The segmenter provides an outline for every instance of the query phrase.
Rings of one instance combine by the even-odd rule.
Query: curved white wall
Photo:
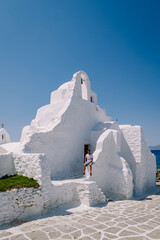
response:
[[[115,140],[115,136],[119,132],[115,130],[105,130],[100,136],[97,142],[96,151],[95,149],[94,155],[94,159],[95,163],[93,166],[93,177],[98,185],[109,199],[116,198],[131,198],[133,195],[133,178],[131,170],[127,162],[117,151],[117,145]]]

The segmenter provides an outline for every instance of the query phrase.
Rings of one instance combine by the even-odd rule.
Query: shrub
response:
[[[30,178],[20,175],[16,175],[12,176],[5,176],[0,179],[0,191],[5,191],[9,190],[22,188],[24,187],[28,188],[32,187],[37,188],[40,186],[37,181],[32,178]]]

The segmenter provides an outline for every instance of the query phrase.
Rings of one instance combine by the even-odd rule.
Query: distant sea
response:
[[[151,151],[156,157],[157,169],[160,169],[160,150],[151,150]]]

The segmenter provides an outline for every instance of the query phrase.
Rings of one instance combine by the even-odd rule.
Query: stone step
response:
[[[100,189],[96,184],[95,181],[86,180],[77,185],[77,191],[80,201],[81,204],[85,205],[90,206],[101,203],[105,203],[106,202],[106,198],[105,196]]]
[[[73,199],[71,199],[68,201],[76,201],[80,204],[87,205],[85,206],[90,206],[98,204],[106,203],[106,198],[104,194],[98,186],[97,186],[95,181],[89,176],[89,177],[78,178],[74,179],[68,179],[64,180],[52,181],[54,188],[61,192],[57,193],[60,195],[64,195],[63,197],[64,199],[63,200],[65,201],[65,196],[68,196],[67,198],[69,199],[68,192],[66,192],[66,189],[68,189],[70,193],[76,193],[73,195]]]

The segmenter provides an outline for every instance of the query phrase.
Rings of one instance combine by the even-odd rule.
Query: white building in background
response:
[[[0,177],[7,174],[11,175],[13,172],[35,178],[41,185],[42,196],[40,209],[62,204],[68,201],[78,201],[89,204],[104,200],[104,195],[108,198],[112,198],[127,199],[139,194],[144,194],[153,189],[156,184],[156,161],[154,156],[150,151],[145,141],[141,126],[119,125],[108,116],[105,111],[97,105],[97,96],[90,88],[90,82],[87,74],[83,71],[79,71],[73,75],[72,80],[64,84],[51,94],[50,104],[49,104],[38,109],[35,119],[30,124],[23,129],[21,139],[19,143],[14,143],[2,144],[0,153],[7,151],[5,154],[0,154]],[[93,175],[87,179],[82,178],[73,182],[63,182],[64,179],[82,177],[83,173],[84,155],[89,147],[94,156]],[[58,186],[55,180],[55,179],[59,179]],[[85,193],[89,194],[84,199]]]
[[[0,130],[0,144],[10,143],[11,142],[9,134],[7,132],[4,127],[4,124],[2,124],[2,128]]]

